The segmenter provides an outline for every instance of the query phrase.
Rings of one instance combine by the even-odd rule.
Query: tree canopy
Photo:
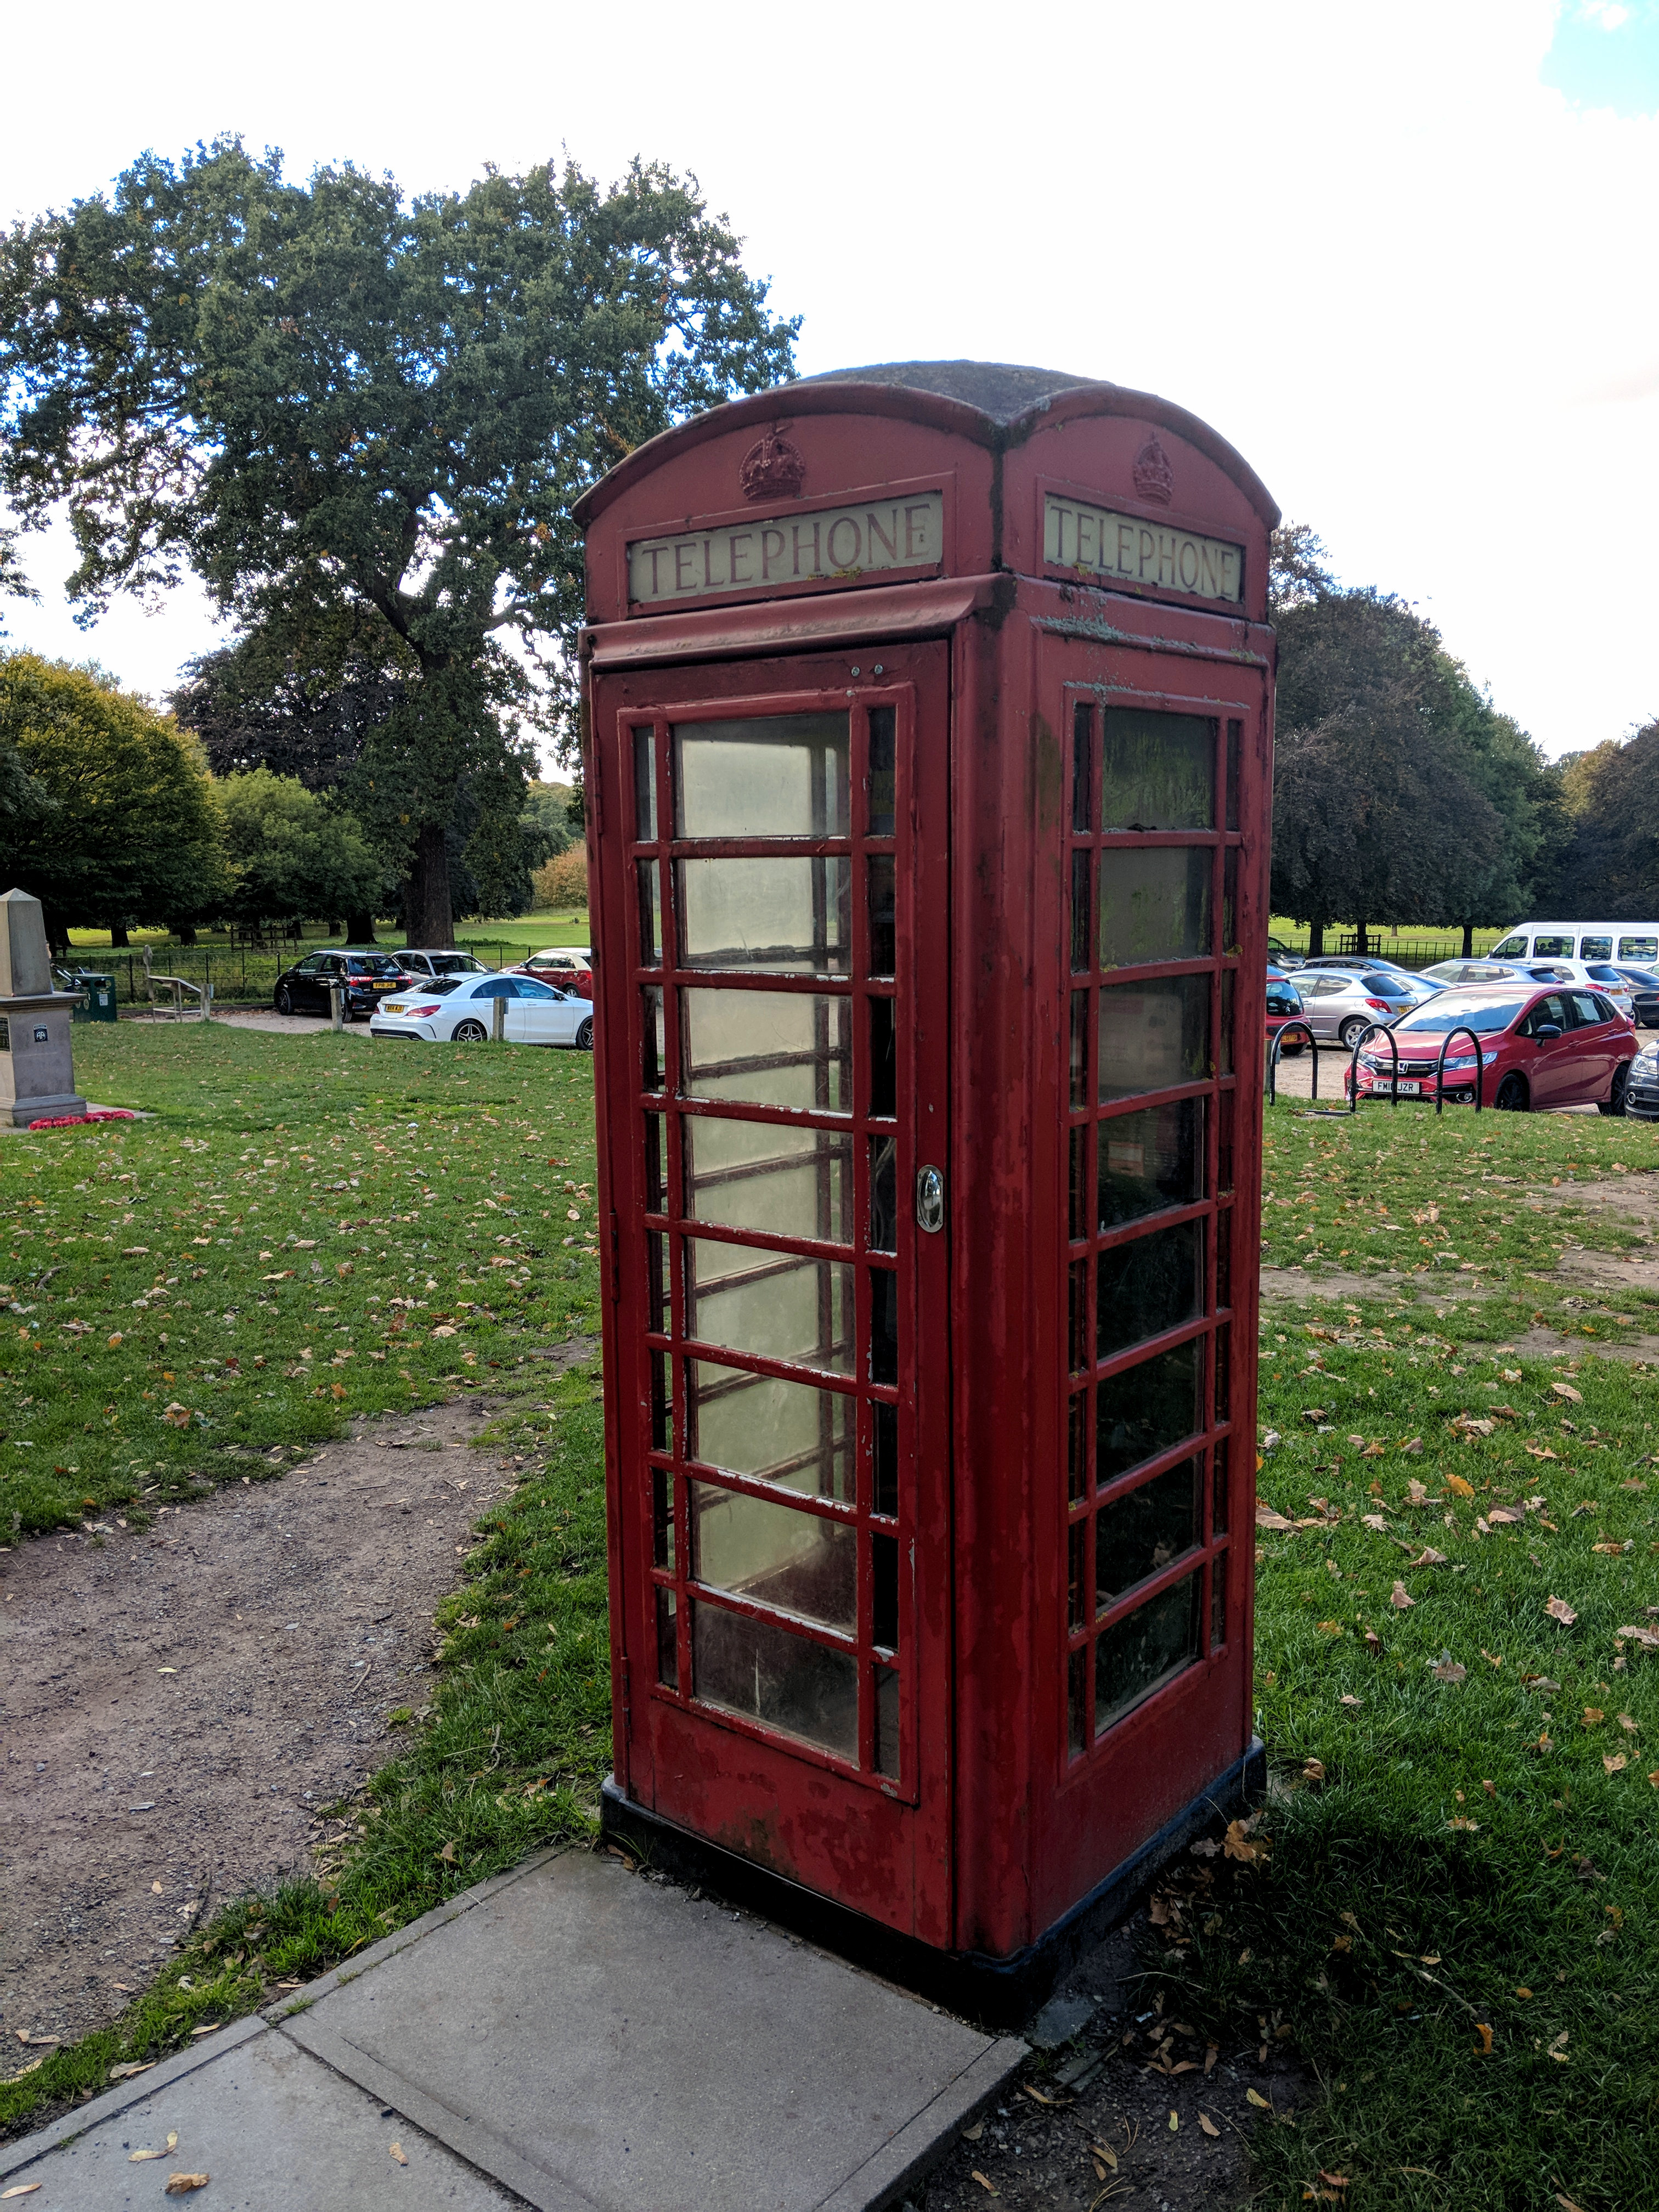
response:
[[[222,895],[220,821],[200,751],[174,725],[97,672],[20,653],[0,658],[0,752],[13,750],[39,800],[15,816],[0,810],[0,865],[8,885],[21,886],[42,900],[51,941],[62,947],[70,925],[125,928],[136,922],[186,927],[215,910]]]
[[[1318,938],[1333,920],[1462,927],[1510,921],[1526,908],[1559,839],[1559,781],[1534,744],[1480,692],[1430,623],[1395,597],[1338,586],[1326,566],[1323,545],[1306,526],[1289,525],[1275,534],[1270,590],[1279,638],[1273,887],[1273,910],[1309,921]]]
[[[279,776],[262,767],[220,780],[214,791],[222,820],[228,884],[222,911],[252,931],[268,921],[295,921],[307,916],[347,917],[349,934],[351,920],[374,912],[381,871],[356,822],[329,807],[296,778]]]
[[[1610,741],[1562,763],[1569,814],[1566,836],[1547,902],[1556,912],[1613,921],[1651,919],[1659,907],[1659,720],[1651,720],[1621,744]]]
[[[771,318],[727,224],[709,216],[694,181],[639,161],[607,191],[569,162],[510,177],[490,170],[465,192],[406,198],[394,182],[346,167],[320,169],[302,186],[227,137],[173,162],[146,154],[101,195],[13,229],[0,248],[0,481],[26,527],[66,501],[80,556],[70,589],[94,614],[118,592],[154,592],[192,568],[271,665],[340,670],[338,639],[349,631],[375,669],[407,660],[403,692],[367,731],[359,759],[380,789],[396,779],[400,800],[381,827],[401,833],[412,932],[435,945],[452,937],[445,834],[464,780],[502,767],[516,716],[547,711],[501,637],[514,634],[558,708],[581,600],[580,544],[569,508],[587,483],[678,416],[789,374],[796,325]]]

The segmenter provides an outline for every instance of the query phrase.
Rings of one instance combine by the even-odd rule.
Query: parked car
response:
[[[1304,956],[1294,951],[1274,936],[1270,935],[1267,940],[1268,957],[1271,963],[1287,971],[1293,970],[1301,965]]]
[[[1454,989],[1412,1011],[1394,1025],[1401,1096],[1432,1096],[1437,1054],[1454,1029],[1468,1029],[1480,1038],[1482,1099],[1504,1110],[1527,1111],[1595,1103],[1602,1115],[1623,1115],[1638,1046],[1632,1025],[1604,994],[1585,988],[1517,988],[1502,985]],[[1445,1065],[1444,1098],[1468,1102],[1474,1097],[1475,1050],[1467,1037],[1457,1037],[1450,1046]],[[1395,1069],[1389,1048],[1378,1041],[1360,1053],[1358,1073],[1360,1095],[1389,1094]]]
[[[1437,982],[1443,987],[1528,981],[1519,966],[1492,960],[1453,958],[1429,967],[1421,971],[1424,980]]]
[[[1402,971],[1370,968],[1313,968],[1305,963],[1297,980],[1304,1015],[1317,1040],[1335,1039],[1350,1048],[1370,1023],[1392,1024],[1406,1012],[1437,995],[1437,988]]]
[[[1647,1120],[1659,1120],[1659,1044],[1647,1043],[1641,1046],[1635,1058],[1632,1060],[1625,1097],[1626,1112],[1632,1117]]]
[[[404,948],[395,955],[400,969],[404,975],[427,977],[491,973],[487,965],[469,953],[451,949],[426,950]]]
[[[1267,982],[1266,1009],[1266,1036],[1269,1043],[1288,1021],[1303,1018],[1302,1000],[1293,983],[1270,967]],[[1282,1056],[1292,1055],[1302,1051],[1305,1039],[1297,1032],[1281,1047]]]
[[[591,947],[552,947],[531,954],[514,971],[533,976],[591,1001],[594,992]]]
[[[1584,962],[1617,962],[1652,966],[1659,963],[1659,922],[1650,921],[1537,921],[1519,924],[1491,950],[1492,958],[1519,961],[1560,958]]]
[[[1659,975],[1651,970],[1638,968],[1623,967],[1619,971],[1631,994],[1632,1004],[1632,1017],[1638,1028],[1659,1028]]]
[[[331,988],[337,983],[343,987],[345,1015],[349,1019],[368,1015],[386,994],[396,989],[403,976],[397,960],[383,952],[343,950],[313,953],[278,975],[273,990],[273,1006],[283,1015],[331,1013]]]
[[[1584,962],[1565,958],[1528,961],[1520,963],[1524,977],[1537,983],[1558,982],[1586,985],[1608,997],[1620,1013],[1629,1018],[1633,1016],[1633,1003],[1630,988],[1618,969],[1604,962]]]
[[[507,1042],[592,1048],[594,1013],[589,1003],[523,975],[486,973],[481,976],[441,976],[410,987],[406,977],[398,995],[378,1005],[370,1025],[371,1036],[427,1041],[486,1042],[494,1035],[494,1002],[505,1000],[504,1032]]]

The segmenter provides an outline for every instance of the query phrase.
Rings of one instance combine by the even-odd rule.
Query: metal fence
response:
[[[270,937],[258,939],[237,938],[191,947],[160,944],[151,947],[151,964],[159,975],[162,969],[210,991],[213,1002],[222,1005],[269,1005],[278,974],[309,952],[325,948],[333,939]],[[114,975],[119,1006],[148,1007],[149,1002],[143,952],[94,947],[71,947],[69,957],[53,964],[66,973],[82,970]],[[457,938],[458,946],[498,969],[524,957],[527,947],[506,940]]]

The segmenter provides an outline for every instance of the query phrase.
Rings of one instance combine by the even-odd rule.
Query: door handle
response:
[[[915,1186],[915,1215],[918,1224],[926,1233],[935,1234],[943,1229],[945,1216],[945,1182],[942,1171],[933,1165],[924,1165],[917,1172]]]

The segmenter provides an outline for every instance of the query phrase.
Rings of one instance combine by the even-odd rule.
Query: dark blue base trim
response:
[[[1248,1752],[1031,1945],[1006,1958],[936,1950],[703,1838],[627,1799],[610,1776],[601,1787],[602,1833],[676,1880],[714,1892],[969,2020],[997,2031],[1018,2027],[1036,2011],[1077,1962],[1127,1914],[1168,1862],[1217,1821],[1231,1817],[1266,1792],[1265,1749],[1256,1738]]]

